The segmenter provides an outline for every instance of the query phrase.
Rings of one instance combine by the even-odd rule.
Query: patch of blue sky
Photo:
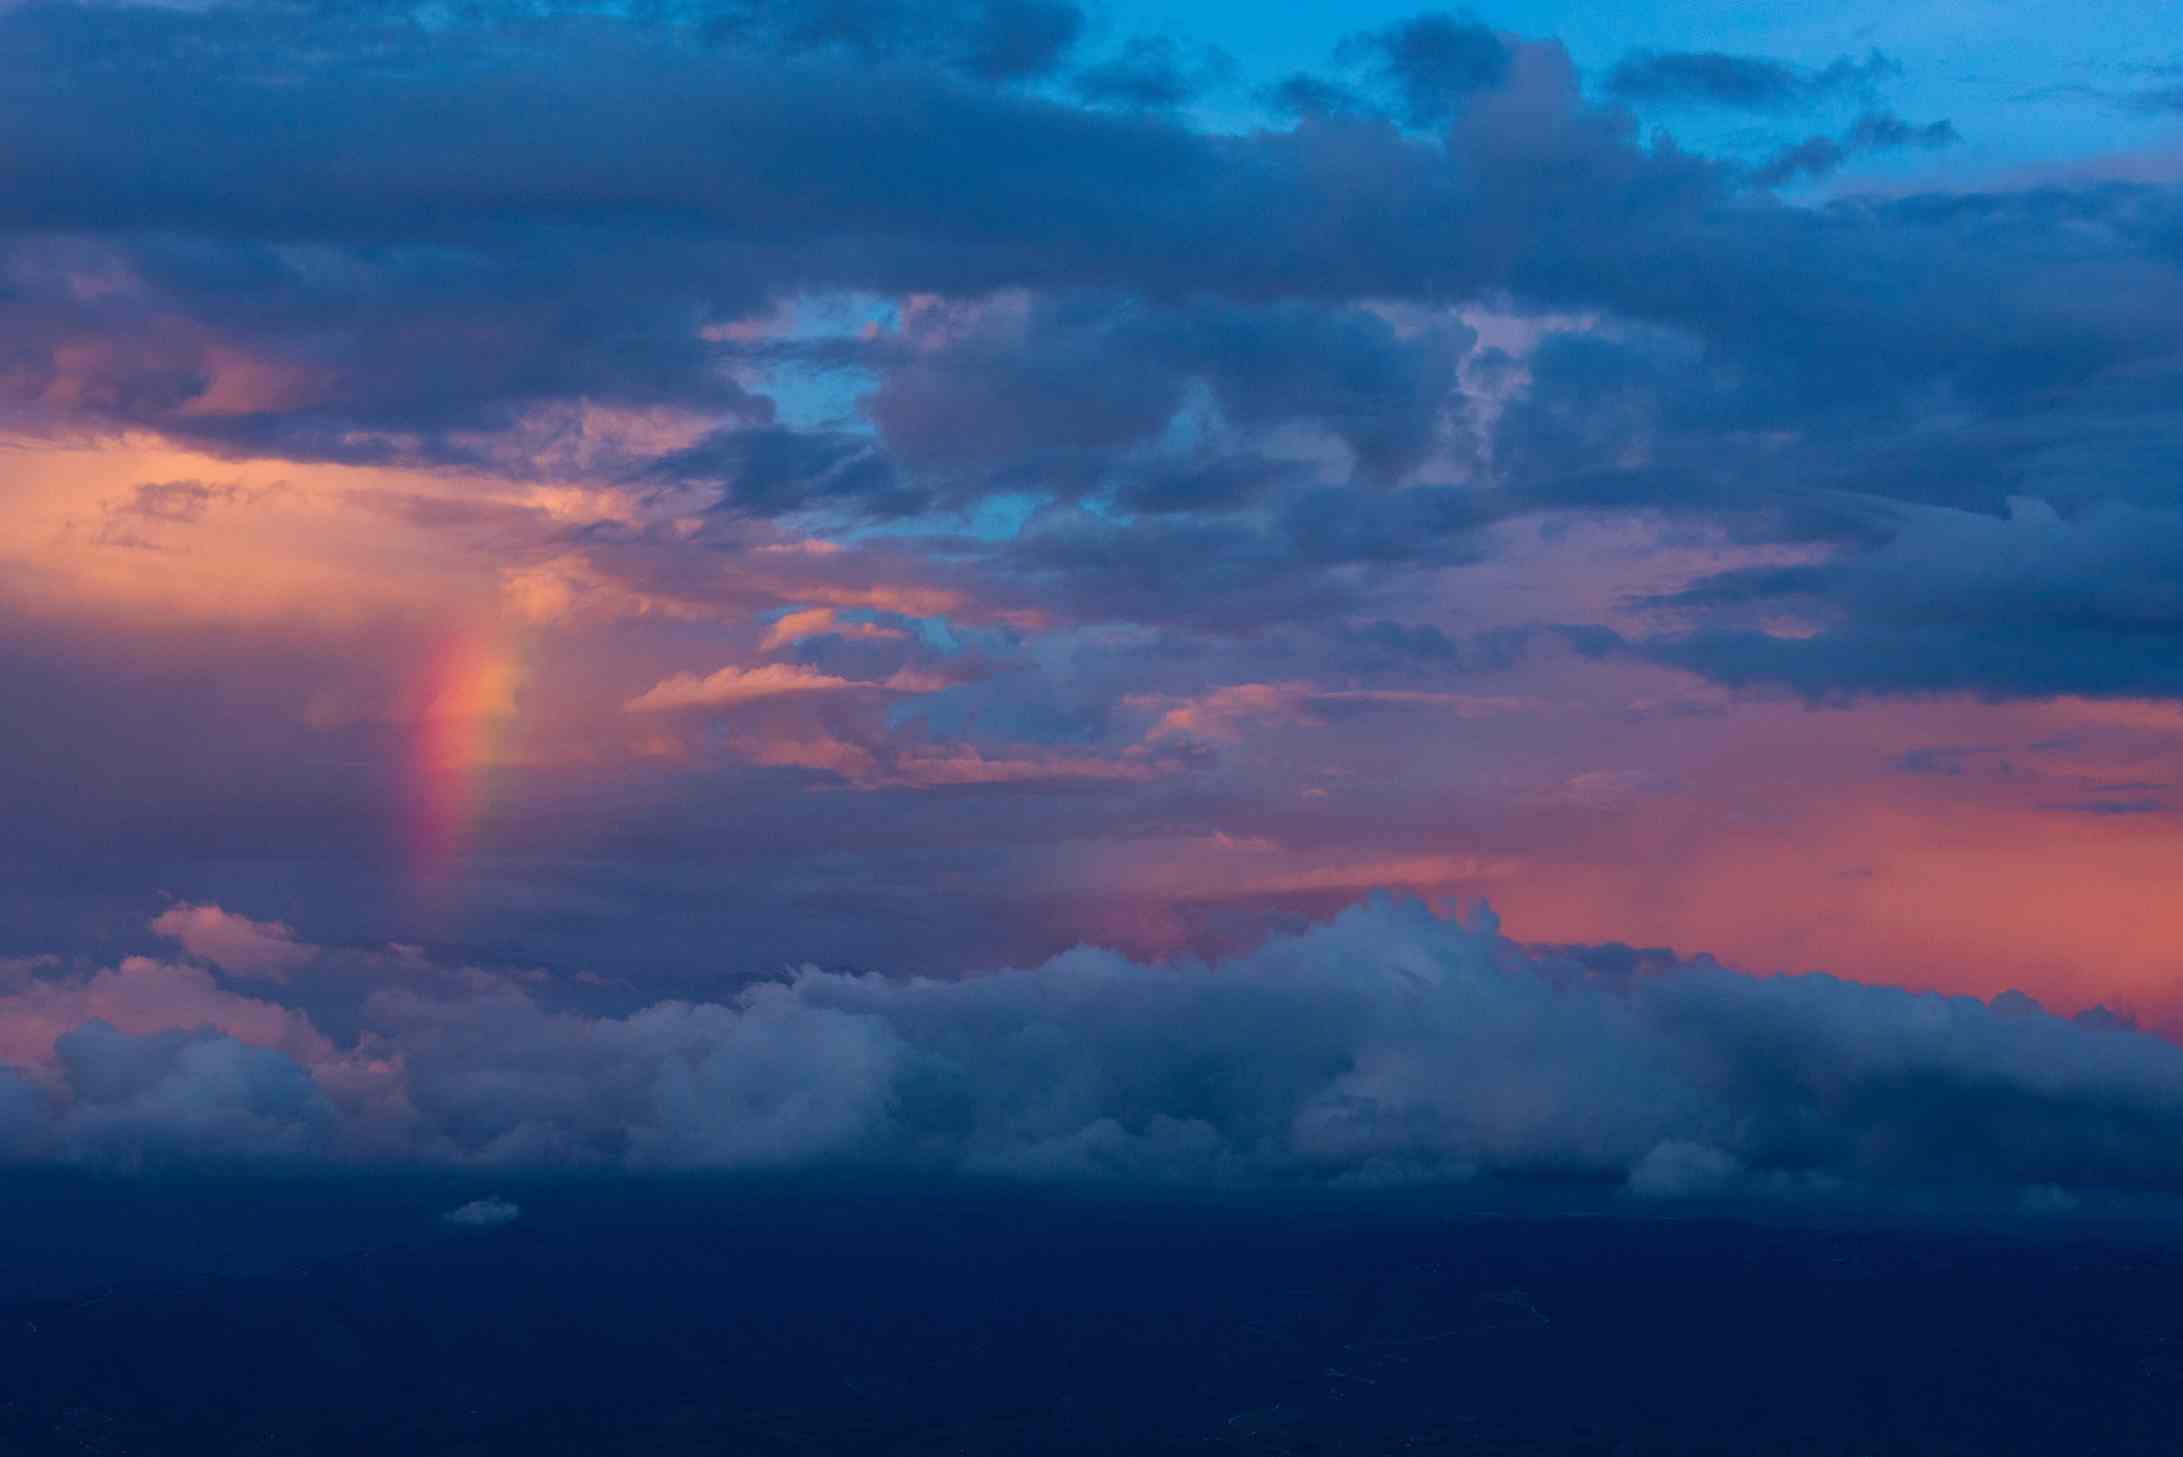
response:
[[[2143,0],[1838,0],[1831,3],[1753,4],[1746,0],[1512,0],[1467,11],[1483,23],[1524,37],[1560,39],[1595,92],[1616,62],[1634,50],[1731,52],[1815,68],[1878,48],[1904,68],[1880,90],[1878,101],[1915,122],[1951,119],[1965,140],[1939,167],[1995,172],[2103,152],[2129,152],[2171,141],[2183,123],[2123,103],[2160,69],[2183,61],[2183,34],[2170,7]],[[1396,0],[1364,0],[1338,7],[1268,7],[1245,0],[1211,0],[1181,9],[1157,0],[1110,0],[1098,45],[1137,33],[1167,34],[1220,46],[1238,62],[1240,85],[1200,103],[1200,120],[1223,129],[1246,129],[1268,121],[1253,99],[1256,88],[1297,70],[1328,73],[1336,48],[1348,35],[1389,26],[1435,7]],[[1820,131],[1838,131],[1859,107],[1854,97],[1807,116],[1760,118],[1698,107],[1646,107],[1640,117],[1648,129],[1664,129],[1688,150],[1751,159]],[[1853,173],[1909,174],[1937,167],[1930,155],[1920,158],[1859,158]]]
[[[760,361],[751,371],[753,387],[773,399],[781,423],[795,428],[869,429],[857,402],[877,385],[873,372],[851,364],[825,364],[813,357],[821,351],[789,349],[770,359],[761,352]],[[899,324],[898,302],[888,296],[857,291],[817,293],[797,297],[786,309],[786,327],[775,339],[788,345],[826,345],[892,332]]]

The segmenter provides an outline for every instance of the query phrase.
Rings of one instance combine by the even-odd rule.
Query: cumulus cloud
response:
[[[290,972],[312,961],[317,949],[297,941],[292,930],[281,922],[260,922],[211,904],[178,903],[153,920],[151,930],[180,943],[189,954],[236,976],[272,981],[284,980]]]
[[[205,1030],[126,1033],[95,1019],[61,1035],[48,1084],[0,1080],[0,1135],[16,1153],[135,1162],[178,1157],[387,1157],[470,1165],[954,1171],[1045,1180],[1201,1185],[1571,1180],[1654,1200],[1956,1188],[2060,1208],[2056,1190],[2183,1193],[2183,1049],[2133,1030],[2054,1018],[2021,996],[1984,1003],[1808,975],[1756,978],[1700,961],[1530,948],[1413,903],[1378,900],[1224,962],[1137,962],[1086,947],[1030,969],[945,981],[806,971],[717,1002],[664,1002],[620,1016],[590,1014],[505,978],[388,981],[372,996],[358,1047],[293,1055]],[[343,1083],[365,1059],[392,1081],[369,1099]]]
[[[70,1030],[95,1020],[132,1035],[146,1035],[170,1028],[210,1028],[248,1044],[283,1049],[304,1057],[322,1056],[330,1047],[303,1014],[261,997],[244,996],[225,989],[203,968],[134,957],[87,975],[32,976],[0,997],[0,1062],[33,1069],[52,1066],[57,1044]]]
[[[1649,1198],[1678,1198],[1727,1192],[1740,1169],[1734,1157],[1713,1146],[1670,1138],[1647,1152],[1630,1171],[1628,1185],[1633,1193]]]
[[[485,1229],[501,1227],[514,1222],[521,1216],[522,1211],[519,1205],[495,1196],[490,1196],[468,1202],[442,1215],[443,1223],[464,1228]]]
[[[131,1036],[95,1019],[65,1034],[56,1044],[64,1094],[50,1141],[68,1158],[130,1168],[168,1162],[261,1162],[324,1154],[331,1146],[333,1107],[304,1066],[278,1050],[248,1045],[207,1029]]]

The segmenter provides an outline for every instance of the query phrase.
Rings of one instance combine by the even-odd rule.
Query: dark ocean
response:
[[[1428,1453],[2170,1455],[2183,1450],[2183,1247],[2157,1226],[1894,1219],[1854,1227],[1745,1216],[1660,1219],[1540,1205],[1515,1214],[1430,1197],[1131,1201],[1015,1190],[680,1180],[478,1184],[435,1178],[186,1180],[8,1174],[0,1223],[0,1453],[506,1457],[582,1454]],[[522,1211],[492,1228],[447,1224],[445,1212],[488,1191]]]

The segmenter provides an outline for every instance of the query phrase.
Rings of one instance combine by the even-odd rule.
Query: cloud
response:
[[[797,663],[769,663],[747,668],[729,665],[702,677],[693,673],[680,673],[662,680],[625,705],[625,711],[643,713],[703,707],[727,707],[766,699],[855,692],[929,692],[943,685],[944,679],[905,670],[878,682],[864,682],[835,677]]]
[[[442,1222],[462,1228],[487,1229],[506,1226],[520,1218],[522,1211],[518,1204],[494,1196],[468,1202],[442,1215]]]
[[[790,55],[832,54],[867,63],[912,58],[935,61],[984,81],[1016,81],[1036,78],[1053,70],[1076,44],[1084,28],[1084,13],[1069,0],[942,0],[908,4],[903,0],[835,0],[820,6],[793,0],[725,0],[707,8],[706,32],[713,40],[766,48]]]
[[[1665,1140],[1645,1154],[1631,1170],[1628,1181],[1631,1192],[1650,1199],[1671,1199],[1723,1193],[1731,1188],[1740,1170],[1736,1159],[1716,1147],[1684,1140]]]
[[[1719,52],[1636,51],[1623,58],[1608,74],[1604,87],[1610,96],[1633,102],[1712,105],[1730,109],[1767,113],[1799,110],[1845,97],[1868,97],[1879,83],[1902,74],[1900,65],[1874,49],[1861,61],[1843,55],[1817,71],[1773,59]]]
[[[844,621],[833,608],[812,608],[785,613],[770,626],[760,644],[761,650],[769,652],[791,646],[810,638],[823,636],[874,641],[901,641],[907,636],[903,629],[865,621]]]
[[[475,633],[524,663],[523,692],[458,759],[468,832],[445,864],[451,935],[640,977],[691,974],[720,946],[742,971],[792,955],[921,971],[1034,958],[1079,932],[1150,947],[1197,935],[1194,909],[1129,918],[1079,878],[1218,826],[1283,847],[1235,921],[1326,906],[1379,875],[1424,887],[1507,846],[1447,846],[1448,825],[1546,856],[1577,843],[1561,816],[1641,785],[1663,814],[1703,812],[1705,790],[1663,762],[1728,764],[1738,728],[1772,710],[1659,665],[1767,695],[2174,695],[2180,192],[2141,182],[1917,174],[1910,189],[1795,202],[1645,126],[1555,44],[1447,14],[1371,29],[1323,79],[1292,78],[1280,124],[1193,117],[1194,46],[1125,47],[1096,107],[1077,88],[1118,51],[1068,4],[846,2],[462,11],[417,27],[351,6],[21,6],[0,13],[0,267],[0,421],[15,449],[0,527],[0,731],[11,925],[49,898],[78,950],[118,902],[166,884],[230,938],[92,976],[33,975],[40,1077],[56,1036],[92,1014],[144,1036],[162,996],[235,1039],[329,1066],[287,1035],[302,1006],[347,1049],[357,1029],[291,931],[211,906],[270,907],[341,945],[432,936],[383,851],[403,830],[438,633]],[[1870,59],[1684,78],[1823,140],[1798,173],[1940,135],[1879,109]],[[2157,838],[2150,790],[2038,789],[2084,836]],[[1533,704],[1441,735],[1380,692]],[[1671,698],[1717,716],[1678,744],[1623,730]],[[1874,747],[1986,741],[1972,705]],[[1222,685],[1301,685],[1266,712],[1219,713]],[[1970,774],[1893,784],[1921,804],[1991,786]],[[2010,496],[2051,502],[2054,520],[2005,517]],[[281,998],[217,1000],[245,975]],[[1144,732],[1194,704],[1200,731]],[[1826,94],[1824,123],[1774,99]],[[1835,780],[1778,809],[1813,815]]]
[[[304,1015],[262,996],[244,996],[227,990],[202,968],[128,957],[115,966],[86,974],[36,975],[0,995],[0,1061],[31,1069],[53,1068],[59,1043],[71,1030],[93,1021],[130,1035],[147,1035],[174,1028],[211,1028],[242,1043],[281,1050],[309,1060],[330,1055],[330,1046]]]
[[[2130,93],[2121,99],[2127,110],[2146,115],[2171,115],[2183,112],[2183,85],[2171,85]]]
[[[1816,136],[1782,150],[1758,168],[1754,178],[1763,185],[1777,185],[1803,177],[1817,178],[1831,175],[1857,156],[1908,148],[1935,150],[1958,144],[1962,139],[1950,121],[1942,120],[1922,125],[1912,124],[1890,112],[1874,111],[1862,114],[1840,138]]]
[[[39,230],[7,245],[0,302],[23,365],[0,380],[0,405],[49,429],[151,429],[223,455],[569,470],[538,432],[575,407],[684,412],[694,440],[619,443],[592,465],[637,488],[703,487],[738,521],[835,513],[898,522],[999,494],[1075,498],[1107,490],[1166,514],[1243,508],[1301,477],[1370,482],[1490,474],[1508,509],[1530,503],[1723,511],[1768,495],[1778,475],[1924,490],[1977,481],[1976,432],[1905,433],[1920,399],[2041,412],[2006,421],[2123,478],[2155,449],[2122,429],[2087,435],[2086,417],[2147,419],[2158,391],[2126,383],[2172,331],[2159,194],[2076,188],[2065,210],[2004,193],[1913,199],[1817,214],[1751,198],[1754,173],[1645,139],[1625,110],[1589,102],[1562,47],[1432,15],[1354,39],[1359,79],[1446,133],[1420,138],[1321,97],[1297,126],[1226,135],[1163,116],[1083,108],[934,59],[911,6],[738,9],[704,49],[638,22],[542,20],[519,48],[490,26],[459,26],[366,79],[325,61],[349,36],[330,12],[241,26],[233,15],[33,7],[0,17],[9,52],[35,60],[0,151]],[[1582,436],[1595,462],[1471,441],[1470,340],[1444,311],[1483,299],[1604,313],[1677,339],[1684,360]],[[953,339],[875,324],[874,338],[743,337],[733,331],[790,300],[845,297],[900,321],[923,312],[967,322]],[[1937,144],[1943,133],[1877,112],[1781,163],[1799,176],[1885,145]],[[846,371],[870,386],[855,404],[790,420],[780,401]],[[965,5],[931,14],[933,36],[960,36],[1042,8]],[[1842,89],[1881,71],[1869,57],[1796,74],[1796,86]],[[155,80],[185,50],[201,83],[186,107]],[[666,140],[734,133],[727,152]],[[1991,448],[2005,465],[2039,458],[2030,445]],[[1503,431],[1540,423],[1519,398]],[[654,117],[638,137],[611,118]]]
[[[664,1002],[616,1016],[552,1006],[510,978],[420,980],[412,967],[371,994],[357,1052],[298,1058],[206,1030],[127,1034],[92,1020],[60,1037],[51,1092],[0,1081],[0,1134],[33,1155],[139,1163],[178,1158],[387,1158],[481,1165],[963,1171],[1044,1181],[1248,1186],[1400,1181],[1581,1182],[1646,1198],[1888,1198],[1925,1191],[2054,1202],[2040,1190],[2183,1194],[2183,1048],[2116,1025],[2056,1018],[2018,994],[1985,1003],[1809,975],[1751,978],[1700,960],[1520,946],[1479,918],[1465,923],[1382,898],[1213,966],[1186,960],[1142,964],[1086,947],[1032,968],[951,981],[804,971],[715,1002]],[[367,1056],[392,1081],[358,1097],[353,1072]]]
[[[1358,91],[1346,85],[1306,73],[1293,73],[1261,91],[1259,99],[1271,112],[1292,117],[1324,117],[1367,113],[1371,109],[1369,101]]]
[[[798,432],[776,426],[724,429],[647,464],[644,474],[656,478],[722,485],[727,489],[720,508],[764,518],[822,506],[846,507],[884,516],[905,514],[925,505],[925,494],[903,483],[893,461],[869,437],[833,430]]]
[[[1696,631],[1651,642],[1643,650],[1725,682],[1777,684],[1818,699],[1869,694],[1967,692],[2000,699],[2072,694],[2113,697],[2169,697],[2183,692],[2183,673],[2172,649],[2183,609],[2183,514],[2112,503],[2066,516],[2045,501],[2016,497],[2002,515],[1934,507],[1901,511],[1885,543],[1817,565],[1717,573],[1666,599],[1699,615]],[[1801,638],[1771,634],[1740,621],[1754,610],[1795,604],[1815,614],[1821,630]]]
[[[1161,710],[1146,732],[1147,742],[1177,737],[1235,744],[1241,737],[1244,724],[1256,721],[1272,724],[1317,714],[1321,721],[1368,710],[1407,709],[1462,719],[1475,719],[1522,711],[1539,705],[1513,699],[1415,689],[1332,689],[1301,682],[1232,684],[1171,704],[1155,695],[1139,695],[1130,705]]]
[[[282,1052],[246,1044],[208,1030],[169,1030],[132,1037],[96,1019],[70,1031],[55,1044],[64,1095],[50,1138],[65,1158],[131,1168],[170,1163],[204,1164],[323,1157],[329,1150],[335,1114],[332,1105],[304,1067]]]
[[[1168,36],[1134,36],[1115,57],[1081,71],[1073,81],[1077,93],[1091,103],[1154,110],[1181,106],[1233,80],[1238,71],[1234,59],[1213,47],[1192,48]]]
[[[239,977],[279,982],[315,958],[317,949],[297,941],[291,928],[280,922],[259,922],[214,905],[178,903],[151,922],[153,932],[178,941],[189,954]]]
[[[1429,127],[1446,122],[1469,97],[1500,84],[1510,72],[1511,49],[1501,35],[1468,16],[1432,12],[1379,30],[1359,33],[1342,42],[1336,60],[1365,70],[1395,96],[1398,115],[1412,127]]]

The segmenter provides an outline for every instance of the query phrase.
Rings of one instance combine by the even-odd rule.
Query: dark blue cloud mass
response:
[[[377,1159],[517,1167],[822,1168],[967,1173],[1043,1183],[1202,1187],[1585,1183],[1641,1201],[1736,1197],[1821,1207],[1924,1190],[2001,1195],[2071,1189],[2143,1194],[2183,1192],[2173,1130],[2183,1111],[2183,1050],[2098,1017],[2072,1024],[2015,992],[1985,1004],[1809,976],[1761,979],[1630,947],[1530,949],[1500,938],[1489,916],[1464,924],[1383,900],[1223,964],[1139,964],[1084,948],[1032,969],[944,982],[806,971],[753,985],[729,1001],[661,1002],[618,1015],[582,1011],[538,980],[400,962],[366,1005],[356,1050],[276,1051],[208,1032],[130,1037],[97,1020],[61,1037],[46,1088],[0,1073],[0,1150],[106,1164]],[[78,979],[49,972],[17,985],[3,1004],[64,996]],[[136,986],[192,973],[137,965]]]

